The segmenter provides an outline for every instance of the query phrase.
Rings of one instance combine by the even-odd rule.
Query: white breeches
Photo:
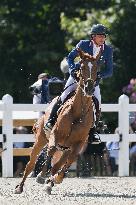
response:
[[[68,79],[64,89],[67,89],[65,90],[64,90],[60,97],[62,102],[64,102],[65,99],[68,95],[70,93],[73,91],[75,91],[77,87],[77,84],[73,77],[70,75]]]
[[[75,91],[77,87],[77,84],[73,77],[70,75],[70,77],[68,79],[64,89],[66,88],[66,90],[64,90],[60,97],[62,102],[64,102],[64,101],[70,92],[71,93],[73,91]],[[99,85],[95,87],[94,96],[98,99],[99,103],[99,108],[101,108],[101,98],[100,89]]]
[[[95,87],[95,89],[94,93],[93,93],[96,98],[98,99],[99,103],[99,110],[101,107],[101,96],[100,89],[99,85]]]

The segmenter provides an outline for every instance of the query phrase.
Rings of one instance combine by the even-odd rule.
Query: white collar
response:
[[[101,47],[103,51],[104,49],[104,44],[100,46],[97,47],[94,41],[92,39],[90,42],[90,47],[92,43],[93,46],[95,50],[96,49],[100,47],[100,49]]]

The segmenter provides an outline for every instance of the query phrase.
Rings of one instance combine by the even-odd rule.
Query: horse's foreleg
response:
[[[72,147],[72,151],[68,154],[69,153],[65,153],[58,162],[58,163],[55,164],[54,167],[53,167],[56,172],[56,173],[53,177],[54,182],[57,183],[61,183],[65,175],[65,173],[72,164],[72,163],[76,161],[78,157],[78,155],[83,145],[84,144],[78,143],[80,144],[75,144],[77,145]],[[58,174],[57,172],[58,169]],[[61,162],[61,166],[60,164]]]
[[[57,163],[54,164],[51,170],[52,175],[51,176],[46,182],[46,188],[45,190],[47,194],[51,194],[52,188],[54,185],[54,183],[58,183],[57,184],[61,183],[64,177],[66,168],[66,166],[64,170],[63,164],[65,167],[65,164],[67,160],[68,155],[70,154],[70,150],[66,150],[68,151],[63,152],[62,157],[61,155],[60,159],[56,159],[58,160]],[[60,172],[58,174],[57,172],[61,167],[62,167],[62,168]]]
[[[71,165],[72,163],[76,161],[78,154],[74,151],[71,152],[71,150],[65,150],[60,158],[57,162],[57,163],[54,164],[51,170],[52,175],[51,176],[47,181],[46,183],[51,185],[48,187],[47,188],[51,187],[49,188],[52,188],[54,184],[54,183],[58,184],[62,182],[65,175],[65,173]]]
[[[71,150],[66,150],[68,151],[63,152],[63,154],[56,164],[53,165],[55,166],[53,166],[51,171],[52,173],[51,177],[47,180],[46,185],[46,190],[45,190],[47,194],[51,194],[52,188],[56,182],[58,184],[62,182],[65,175],[65,173],[71,165],[74,161],[75,162],[81,149],[83,145],[83,143],[77,143],[77,144],[73,146]]]
[[[66,172],[73,162],[75,162],[77,158],[77,156],[75,157],[73,157],[73,154],[70,154],[69,159],[65,161],[65,163],[63,167],[59,170],[58,171],[55,175],[50,177],[47,181],[46,184],[47,182],[46,192],[49,194],[51,194],[52,188],[54,185],[54,184],[58,184],[62,183],[63,179],[64,179],[65,175]]]
[[[56,164],[55,162],[51,169],[51,172],[52,176],[56,174],[59,170],[66,162],[68,158],[69,154],[70,156],[71,150],[66,150],[64,151],[63,152],[63,153],[59,160],[57,160]]]

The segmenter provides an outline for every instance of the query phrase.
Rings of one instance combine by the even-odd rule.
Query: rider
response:
[[[100,92],[99,83],[100,79],[105,78],[112,76],[113,68],[113,54],[111,46],[110,46],[105,43],[106,37],[108,33],[107,29],[104,25],[100,24],[97,24],[92,26],[90,34],[90,40],[81,40],[76,46],[69,54],[67,58],[68,66],[69,64],[69,69],[70,77],[69,77],[65,86],[66,89],[63,92],[53,107],[49,118],[47,122],[44,127],[44,130],[46,134],[50,134],[51,130],[55,123],[57,118],[57,112],[61,105],[64,101],[68,95],[70,93],[75,90],[77,86],[76,75],[80,67],[80,63],[75,63],[74,61],[78,54],[77,48],[81,48],[84,52],[94,56],[98,55],[97,54],[100,50],[101,48],[101,56],[98,62],[98,66],[100,66],[104,65],[105,69],[102,71],[97,72],[97,78],[93,95],[94,95],[99,103],[98,108],[96,111],[96,121],[95,126],[96,124],[97,125],[99,120],[101,108],[101,96]],[[89,131],[93,134],[94,138],[94,142],[95,140],[95,135],[94,135],[96,128],[96,126],[93,128]]]

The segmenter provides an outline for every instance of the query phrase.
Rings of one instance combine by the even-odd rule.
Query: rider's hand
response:
[[[77,64],[76,62],[73,68],[73,70],[72,68],[70,73],[73,78],[77,81],[79,81],[79,77],[78,79],[77,74],[80,68],[80,62],[77,62]]]
[[[77,75],[78,69],[74,68],[76,69],[71,70],[71,75],[76,81],[77,79]]]

